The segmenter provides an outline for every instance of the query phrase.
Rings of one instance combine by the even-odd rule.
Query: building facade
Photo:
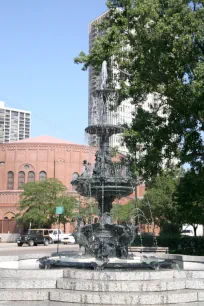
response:
[[[5,107],[4,101],[0,101],[0,143],[7,143],[11,142],[25,139],[30,137],[31,123],[31,112],[23,110],[21,110]]]
[[[39,136],[41,137],[32,138],[5,144],[0,144],[0,233],[13,232],[18,231],[14,219],[17,213],[19,213],[19,199],[25,183],[35,181],[39,181],[48,178],[55,178],[60,180],[67,188],[69,194],[78,196],[71,184],[72,177],[76,174],[81,174],[83,171],[83,161],[88,160],[94,166],[96,148],[77,144],[47,136]],[[138,186],[138,197],[142,197],[144,192],[144,186]],[[69,224],[67,224],[66,232],[70,231]]]
[[[40,136],[42,137],[31,138],[11,143],[4,144],[0,144],[0,232],[12,231],[16,231],[12,222],[9,222],[10,226],[10,230],[8,227],[7,222],[14,219],[17,213],[19,213],[19,199],[25,183],[35,181],[39,181],[48,178],[57,178],[66,186],[69,193],[72,194],[76,194],[76,193],[71,184],[72,177],[75,172],[80,174],[83,170],[83,160],[89,160],[92,165],[95,159],[95,148],[77,144],[47,136]]]

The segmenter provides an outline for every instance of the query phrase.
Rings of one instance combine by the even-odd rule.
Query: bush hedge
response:
[[[204,256],[204,237],[202,236],[195,237],[187,236],[182,236],[174,235],[176,236],[165,235],[157,236],[156,238],[156,242],[154,237],[150,235],[142,235],[141,237],[137,235],[132,245],[134,246],[155,247],[156,245],[159,247],[168,247],[169,249],[169,253],[176,254],[195,255]]]

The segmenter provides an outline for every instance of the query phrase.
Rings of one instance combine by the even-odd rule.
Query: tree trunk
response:
[[[191,225],[193,226],[194,234],[195,238],[197,235],[197,227],[199,226]]]

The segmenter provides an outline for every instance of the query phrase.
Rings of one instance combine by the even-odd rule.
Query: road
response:
[[[15,256],[29,254],[44,254],[49,255],[52,253],[57,251],[57,244],[51,244],[47,246],[41,245],[30,247],[26,245],[21,246],[23,247],[18,247],[16,243],[0,243],[0,256]],[[72,244],[67,245],[59,244],[59,251],[77,251],[79,250],[79,246],[75,244],[71,245]]]

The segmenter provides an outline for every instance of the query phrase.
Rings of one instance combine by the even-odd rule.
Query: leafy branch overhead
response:
[[[98,31],[103,34],[95,40],[91,52],[87,55],[82,51],[74,61],[83,65],[83,71],[91,65],[98,73],[103,60],[107,61],[109,66],[115,67],[114,78],[120,84],[118,88],[119,102],[128,99],[137,106],[132,124],[128,127],[130,131],[136,131],[138,135],[124,137],[124,140],[130,150],[135,151],[135,142],[142,144],[142,153],[140,157],[138,166],[141,172],[145,171],[147,177],[159,173],[163,161],[170,161],[175,157],[179,158],[182,164],[187,162],[196,169],[200,169],[203,165],[204,159],[204,146],[202,136],[204,129],[204,6],[204,0],[139,0],[108,0],[107,5],[109,11],[101,23],[96,25]],[[152,97],[149,104],[146,108],[148,97]]]

